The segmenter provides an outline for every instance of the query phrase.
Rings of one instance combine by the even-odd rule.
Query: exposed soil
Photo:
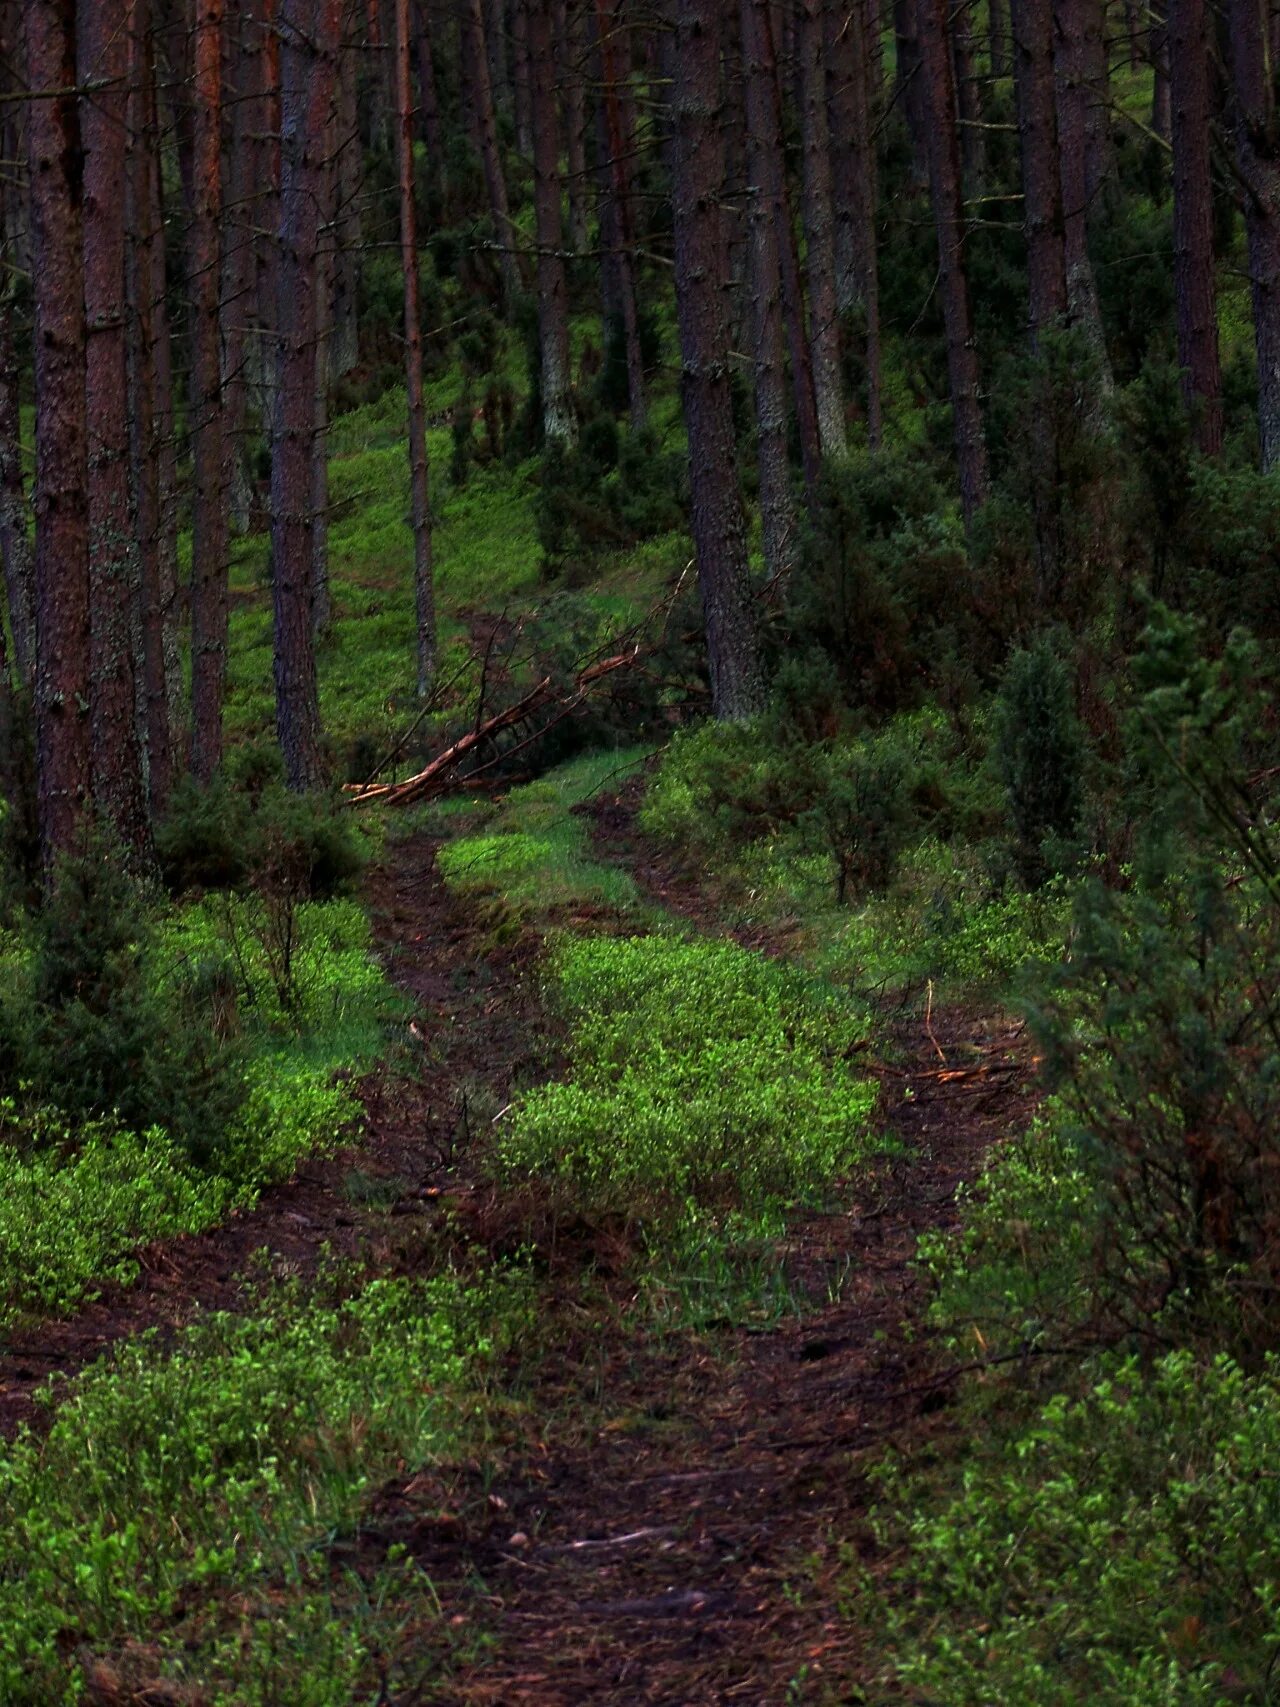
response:
[[[324,1251],[381,1269],[398,1267],[420,1243],[435,1204],[470,1188],[465,1165],[471,1132],[486,1106],[503,1107],[514,1087],[537,1075],[542,1034],[534,979],[527,976],[538,945],[530,934],[500,945],[449,894],[435,869],[435,840],[418,834],[397,844],[368,882],[376,942],[395,980],[413,997],[417,1011],[398,1058],[358,1086],[368,1121],[359,1145],[308,1161],[293,1179],[264,1193],[256,1207],[205,1233],[158,1242],[137,1253],[142,1272],[134,1286],[105,1285],[98,1297],[65,1319],[46,1319],[0,1340],[0,1433],[11,1434],[21,1421],[40,1419],[31,1395],[52,1373],[73,1374],[120,1340],[151,1328],[171,1332],[201,1308],[239,1309],[251,1302],[264,1251],[269,1274],[312,1273]]]
[[[1028,1049],[1017,1025],[952,1011],[897,1024],[894,1066],[883,1066],[882,1120],[903,1151],[862,1181],[838,1214],[815,1216],[794,1230],[787,1253],[788,1274],[822,1303],[766,1333],[731,1328],[695,1343],[684,1337],[646,1346],[623,1334],[610,1347],[565,1323],[563,1343],[543,1359],[528,1405],[534,1436],[494,1480],[478,1476],[462,1487],[422,1476],[384,1489],[364,1540],[379,1553],[398,1540],[425,1566],[452,1628],[482,1630],[494,1645],[422,1692],[390,1699],[553,1706],[583,1702],[699,1704],[861,1700],[876,1657],[859,1653],[857,1627],[837,1609],[842,1544],[866,1546],[869,1460],[885,1440],[913,1452],[946,1426],[957,1371],[942,1366],[924,1324],[925,1282],[912,1265],[919,1235],[955,1224],[957,1185],[975,1176],[992,1146],[1025,1123],[1034,1096]],[[654,898],[700,923],[714,922],[715,896],[635,832],[635,788],[595,807],[597,848],[627,862]],[[750,932],[758,948],[780,945]]]
[[[768,1331],[726,1326],[698,1339],[627,1334],[626,1252],[611,1266],[598,1229],[562,1259],[578,1278],[593,1263],[615,1319],[604,1326],[564,1287],[550,1285],[549,1329],[522,1372],[527,1385],[493,1463],[444,1478],[423,1474],[382,1488],[343,1568],[377,1564],[392,1543],[404,1544],[429,1573],[443,1610],[405,1637],[420,1659],[440,1659],[431,1683],[384,1694],[385,1701],[516,1704],[859,1701],[874,1664],[838,1603],[842,1545],[866,1547],[867,1467],[887,1439],[911,1452],[947,1426],[956,1373],[942,1366],[923,1322],[926,1285],[912,1265],[920,1233],[954,1224],[956,1186],[977,1174],[990,1148],[1026,1122],[1035,1086],[1026,1043],[1009,1020],[952,1011],[892,1021],[881,1116],[899,1151],[862,1178],[836,1213],[812,1217],[792,1231],[787,1272],[814,1306]],[[433,1234],[442,1200],[460,1208],[468,1236],[501,1250],[512,1224],[501,1197],[473,1189],[466,1165],[474,1134],[518,1089],[548,1071],[554,1051],[537,998],[532,935],[504,943],[449,896],[436,872],[433,841],[419,834],[398,844],[370,882],[377,937],[395,978],[416,1002],[409,1058],[360,1087],[370,1119],[362,1146],[313,1164],[224,1228],[148,1249],[137,1286],[110,1290],[70,1320],[39,1323],[0,1354],[0,1427],[32,1414],[31,1392],[52,1370],[75,1371],[122,1337],[153,1326],[170,1331],[202,1306],[241,1307],[251,1295],[245,1265],[265,1246],[276,1270],[314,1270],[322,1245],[385,1269],[410,1264]],[[722,924],[716,892],[636,833],[634,786],[593,807],[599,852],[628,865],[651,898],[710,929]],[[765,952],[786,951],[778,932],[748,927],[734,934]]]

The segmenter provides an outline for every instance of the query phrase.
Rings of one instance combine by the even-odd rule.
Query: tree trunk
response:
[[[1094,273],[1088,250],[1088,228],[1092,194],[1088,182],[1090,108],[1098,102],[1088,74],[1087,13],[1096,10],[1091,0],[1060,0],[1056,8],[1054,39],[1054,63],[1058,124],[1058,149],[1062,194],[1068,312],[1071,322],[1082,329],[1096,358],[1103,390],[1111,390],[1111,376]]]
[[[692,524],[706,627],[713,711],[720,719],[739,720],[752,716],[763,703],[763,681],[749,580],[745,527],[738,481],[727,347],[720,290],[722,258],[719,199],[724,169],[720,143],[719,0],[676,0],[673,179],[675,281],[682,356],[682,396],[689,441],[692,491]]]
[[[544,434],[548,444],[570,445],[576,436],[570,377],[567,283],[564,263],[558,128],[555,93],[556,74],[551,23],[551,0],[528,0],[528,34],[533,112],[534,190],[537,246],[537,303],[541,365],[541,394]]]
[[[277,729],[288,786],[298,792],[318,786],[323,780],[316,671],[312,629],[312,475],[315,416],[318,227],[323,195],[324,143],[335,98],[342,0],[282,0],[280,11],[282,103],[277,326],[278,371],[272,450],[271,499]]]
[[[317,639],[327,632],[333,616],[329,573],[328,514],[329,510],[328,439],[335,317],[334,307],[337,272],[335,220],[338,194],[340,99],[336,86],[318,166],[319,193],[315,299],[315,398],[314,431],[311,455],[311,616],[313,633]],[[391,51],[398,56],[398,42]]]
[[[505,306],[511,312],[522,288],[517,256],[517,233],[510,216],[507,186],[502,164],[484,35],[484,23],[481,0],[465,0],[462,15],[462,36],[464,59],[471,84],[471,96],[475,109],[481,158],[485,176],[502,280]]]
[[[585,255],[588,245],[588,209],[585,143],[585,95],[583,77],[582,17],[580,0],[555,0],[555,31],[562,97],[569,212],[569,245],[575,255]]]
[[[988,35],[990,68],[993,78],[1005,77],[1009,70],[1009,53],[1007,0],[989,0],[988,13]]]
[[[197,0],[195,39],[193,173],[188,279],[191,308],[191,377],[189,407],[194,469],[192,524],[192,770],[199,781],[207,782],[221,763],[228,632],[228,528],[223,427],[220,311],[222,185],[221,178],[221,65],[223,0]]]
[[[967,6],[956,7],[952,20],[951,39],[960,139],[962,182],[968,196],[975,197],[980,193],[986,174],[986,155],[980,82],[974,64],[971,12]]]
[[[30,104],[28,127],[35,320],[36,461],[35,496],[36,533],[34,570],[37,636],[35,703],[39,832],[46,869],[73,847],[90,797],[90,637],[86,427],[84,381],[83,177],[76,83],[75,0],[23,0],[28,87],[60,92]]]
[[[617,0],[595,0],[595,22],[601,85],[599,112],[602,120],[604,154],[608,176],[606,243],[611,245],[626,366],[630,423],[634,431],[643,431],[648,421],[643,362],[639,334],[630,162],[633,143],[620,90],[631,74],[628,38]]]
[[[988,470],[979,397],[980,385],[964,250],[965,232],[956,121],[956,102],[947,37],[948,0],[919,0],[918,11],[922,85],[925,95],[931,184],[939,248],[939,274],[946,333],[948,364],[962,506],[967,526],[971,524],[988,495]]]
[[[1224,437],[1214,271],[1211,162],[1212,88],[1205,0],[1170,0],[1168,40],[1172,115],[1174,266],[1179,361],[1184,370],[1184,390],[1193,413],[1196,444],[1205,455],[1219,455]]]
[[[1027,245],[1029,315],[1033,343],[1066,316],[1067,296],[1062,187],[1058,145],[1053,64],[1052,0],[1011,0],[1014,38],[1014,71],[1024,198],[1024,227]]]
[[[812,362],[822,455],[838,457],[848,452],[840,359],[840,328],[836,302],[834,232],[828,124],[823,0],[801,0],[798,47],[802,96],[801,126],[803,206]]]
[[[524,158],[531,159],[533,152],[532,94],[529,35],[529,11],[531,6],[541,4],[543,0],[512,0],[512,26],[514,73],[514,114],[517,150]]]
[[[1149,48],[1153,74],[1151,127],[1158,137],[1167,142],[1171,139],[1172,125],[1169,33],[1164,11],[1158,12],[1152,7],[1149,35]]]
[[[1085,142],[1084,147],[1084,167],[1086,194],[1090,210],[1094,207],[1105,184],[1115,176],[1116,164],[1110,119],[1109,59],[1106,0],[1070,0],[1070,7],[1077,10],[1081,20],[1078,31],[1081,37],[1080,60],[1082,71]],[[1054,7],[1055,19],[1068,9],[1057,3]]]
[[[762,15],[770,0],[741,0],[741,32],[744,66],[746,136],[748,148],[749,274],[752,315],[759,493],[764,559],[771,580],[785,580],[794,566],[798,541],[788,453],[788,418],[779,240],[767,187],[768,167],[761,140],[768,132],[773,101],[772,75],[767,54],[767,19]]]
[[[397,126],[401,253],[405,284],[405,367],[408,408],[410,474],[417,643],[417,692],[425,698],[435,677],[437,645],[433,577],[428,457],[422,363],[409,58],[407,46],[408,0],[395,0],[398,18],[405,25],[397,52],[396,73]],[[480,52],[476,62],[487,70],[487,58]]]
[[[33,685],[36,653],[34,575],[28,532],[28,508],[21,453],[20,372],[15,330],[16,270],[7,270],[0,282],[0,555],[3,565],[13,646],[12,668],[18,684],[28,692]],[[7,254],[15,253],[15,192],[7,180],[0,188],[0,205],[3,209],[3,235]],[[5,125],[6,158],[18,159],[16,135]]]
[[[171,371],[164,289],[163,227],[159,207],[159,143],[147,0],[131,0],[129,30],[128,160],[126,169],[127,291],[131,303],[129,375],[130,451],[139,561],[142,686],[141,713],[151,809],[156,815],[167,808],[175,773],[174,735],[178,727],[180,671],[177,653],[176,544],[172,536],[172,408],[159,399],[159,373]],[[167,493],[170,526],[166,529],[161,484],[166,477],[170,483]]]
[[[1268,473],[1280,465],[1280,132],[1273,80],[1268,73],[1268,28],[1260,0],[1230,0],[1230,31],[1233,107],[1237,165],[1245,187],[1245,213],[1257,359],[1259,436],[1262,469]]]
[[[361,204],[364,179],[357,96],[358,57],[347,44],[340,51],[336,100],[337,152],[337,192],[333,266],[332,330],[329,340],[330,378],[337,379],[349,373],[359,364],[359,285],[363,245]]]
[[[128,43],[126,0],[81,0],[77,33],[80,83],[93,88],[81,106],[84,184],[85,403],[88,436],[87,487],[90,562],[92,566],[90,710],[94,803],[133,855],[146,858],[150,832],[137,714],[139,698],[135,667],[140,638],[140,572],[130,478],[125,283],[124,181],[126,164]]]
[[[227,52],[232,100],[227,127],[230,145],[223,236],[223,276],[221,293],[223,393],[224,486],[232,526],[237,533],[245,532],[249,524],[252,493],[245,452],[248,423],[248,345],[254,293],[254,216],[256,207],[252,123],[256,92],[254,85],[256,55],[250,52],[249,31],[252,20],[237,11],[229,21]]]

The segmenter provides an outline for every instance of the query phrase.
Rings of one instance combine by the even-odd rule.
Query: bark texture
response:
[[[1051,0],[1011,0],[1014,37],[1014,66],[1024,203],[1024,227],[1027,245],[1029,317],[1033,342],[1066,316],[1067,291],[1063,209],[1055,97]]]
[[[86,337],[87,488],[91,574],[91,689],[92,779],[95,804],[133,855],[144,858],[149,844],[149,821],[137,716],[139,691],[134,668],[140,641],[140,571],[131,485],[125,295],[125,204],[122,192],[126,167],[128,41],[126,0],[81,0],[77,44],[81,84],[92,91],[81,100],[81,131],[84,154],[84,294]]]
[[[824,456],[841,456],[848,450],[840,359],[840,328],[836,302],[834,227],[827,97],[826,53],[823,0],[801,0],[798,44],[801,92],[802,190],[811,349],[821,448]]]
[[[547,443],[568,445],[576,438],[576,423],[572,403],[569,349],[567,281],[565,268],[563,221],[551,0],[528,0],[528,41],[532,95],[535,218],[538,253],[537,286],[543,428]]]
[[[84,385],[83,162],[76,93],[75,0],[24,0],[23,17],[29,86],[61,92],[31,104],[28,120],[32,260],[35,283],[36,521],[34,572],[37,644],[35,695],[38,824],[46,869],[73,847],[90,798],[90,671],[87,446]]]
[[[1184,372],[1184,390],[1192,412],[1197,446],[1206,455],[1219,455],[1223,440],[1223,416],[1214,270],[1211,161],[1212,87],[1206,0],[1170,0],[1168,20],[1173,159],[1174,276],[1179,360]]]
[[[677,304],[682,360],[682,395],[690,449],[693,531],[706,627],[713,711],[720,719],[737,720],[752,716],[762,705],[764,688],[750,588],[744,517],[737,476],[728,351],[720,289],[723,261],[719,200],[724,168],[720,140],[719,0],[675,0],[676,43],[674,92],[673,207]]]
[[[408,34],[408,0],[395,0],[399,30],[397,46],[395,87],[400,214],[400,238],[405,287],[405,370],[408,410],[410,479],[413,542],[418,695],[426,697],[435,675],[437,643],[434,597],[428,459],[422,359],[413,160],[413,133]]]
[[[316,266],[323,187],[323,143],[336,90],[342,0],[282,0],[280,9],[282,100],[277,324],[277,376],[271,476],[274,655],[277,730],[288,786],[298,792],[318,786],[323,779],[312,619],[313,518],[311,502],[315,412],[315,371],[317,332]]]
[[[964,251],[965,228],[956,122],[956,102],[947,37],[948,0],[918,0],[919,35],[926,106],[931,187],[938,238],[940,283],[946,332],[948,367],[962,508],[969,525],[988,496],[988,467],[980,401],[980,380]]]
[[[191,374],[189,407],[194,469],[191,609],[192,627],[192,723],[191,768],[198,780],[207,781],[220,764],[227,661],[228,607],[227,595],[228,531],[224,421],[220,394],[222,381],[220,295],[223,203],[221,145],[221,72],[223,0],[197,0],[194,46],[194,107],[188,285],[191,308]]]
[[[1259,433],[1261,465],[1268,473],[1280,464],[1280,137],[1263,0],[1232,0],[1229,14],[1232,80],[1232,100],[1237,166],[1245,189],[1245,212],[1257,360]]]

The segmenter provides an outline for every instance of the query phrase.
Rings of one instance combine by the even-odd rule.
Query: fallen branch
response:
[[[631,650],[599,660],[579,672],[568,694],[557,694],[550,676],[544,677],[518,701],[483,721],[438,755],[419,774],[395,784],[347,784],[344,790],[353,805],[376,803],[401,806],[419,802],[445,791],[454,772],[477,748],[536,712],[553,707],[557,723],[583,703],[599,681],[632,664],[641,655],[638,642]]]

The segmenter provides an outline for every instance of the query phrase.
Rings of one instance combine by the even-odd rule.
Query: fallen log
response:
[[[351,805],[379,804],[399,806],[417,803],[443,792],[461,764],[481,746],[533,714],[549,708],[556,712],[552,722],[519,743],[523,748],[582,704],[599,681],[635,663],[642,651],[638,644],[631,649],[600,660],[579,671],[569,692],[557,691],[550,676],[543,678],[518,701],[485,719],[434,758],[416,775],[397,783],[346,784],[343,789]]]

